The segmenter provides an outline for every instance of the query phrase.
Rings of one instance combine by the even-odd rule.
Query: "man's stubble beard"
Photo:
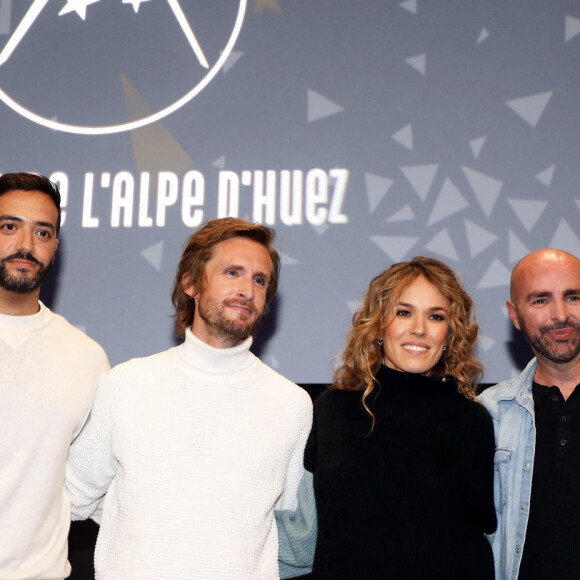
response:
[[[518,315],[517,317],[522,332],[530,344],[535,353],[554,363],[568,363],[575,359],[580,353],[580,323],[569,319],[562,322],[556,322],[550,325],[545,325],[540,327],[535,335],[531,335],[527,329],[524,319]],[[549,331],[562,329],[564,328],[574,328],[576,333],[575,336],[564,341],[557,341],[550,339],[545,336]]]
[[[47,277],[52,267],[52,262],[47,265],[43,264],[28,252],[17,252],[0,260],[0,287],[8,291],[20,294],[28,294],[38,289]],[[26,260],[38,265],[38,271],[31,277],[27,276],[23,271],[18,275],[9,275],[6,263],[16,259]]]
[[[208,297],[204,297],[203,292],[198,303],[195,315],[200,317],[204,322],[214,337],[227,341],[233,345],[238,344],[249,337],[253,335],[261,320],[261,315],[256,315],[253,305],[248,304],[246,301],[233,299],[222,302],[218,302]],[[229,304],[238,304],[247,306],[252,309],[252,315],[248,315],[248,320],[234,320],[226,315],[226,310]]]

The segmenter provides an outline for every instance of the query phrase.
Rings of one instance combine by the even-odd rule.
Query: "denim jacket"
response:
[[[532,388],[532,384],[538,362],[534,358],[516,379],[505,381],[484,391],[479,398],[490,413],[493,419],[496,440],[494,490],[494,495],[498,527],[494,535],[489,536],[494,555],[496,580],[516,580],[519,572],[528,520],[531,490],[536,434]]]
[[[275,511],[275,517],[278,530],[279,548],[279,570],[281,580],[309,574],[312,570],[317,536],[317,517],[313,484],[313,474],[306,470],[300,483],[297,494],[297,507],[295,511],[283,510]]]

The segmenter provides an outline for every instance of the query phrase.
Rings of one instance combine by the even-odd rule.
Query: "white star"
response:
[[[123,0],[122,3],[125,4],[132,4],[135,13],[138,13],[140,6],[141,3],[151,1],[149,0]]]
[[[88,5],[101,1],[99,0],[67,0],[66,4],[59,13],[59,16],[75,11],[83,21],[86,17],[86,8]]]

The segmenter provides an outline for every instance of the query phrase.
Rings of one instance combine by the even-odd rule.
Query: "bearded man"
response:
[[[521,331],[529,343],[535,356],[517,379],[503,382],[483,392],[480,399],[493,416],[496,438],[496,464],[495,493],[498,530],[491,539],[495,560],[497,580],[576,580],[580,574],[580,525],[580,407],[580,260],[567,252],[555,249],[542,249],[528,254],[514,268],[511,280],[511,299],[507,303],[509,315],[515,327]]]
[[[147,358],[132,360],[113,369],[98,390],[89,421],[71,449],[66,480],[75,518],[89,518],[106,492],[95,555],[96,579],[101,580],[192,579],[269,580],[278,578],[278,541],[273,509],[295,509],[298,486],[303,474],[303,451],[311,425],[312,406],[307,393],[265,365],[249,351],[257,324],[277,290],[280,260],[272,245],[274,233],[270,228],[233,217],[210,221],[187,240],[175,277],[172,295],[177,333],[186,336],[183,344]]]
[[[69,447],[85,422],[100,378],[109,368],[107,357],[100,346],[60,316],[50,311],[39,299],[40,287],[50,271],[58,247],[61,216],[59,191],[57,186],[44,176],[28,173],[6,173],[0,177],[0,514],[0,578],[13,580],[36,579],[62,579],[70,575],[70,566],[67,560],[67,543],[71,514],[64,488],[64,477]]]

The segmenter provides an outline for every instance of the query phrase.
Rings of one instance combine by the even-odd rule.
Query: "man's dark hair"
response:
[[[175,311],[175,323],[176,331],[179,336],[184,336],[186,328],[192,327],[195,311],[195,301],[183,290],[182,281],[184,274],[189,274],[192,282],[199,291],[203,289],[205,266],[212,257],[214,247],[221,242],[237,237],[253,240],[265,247],[269,254],[272,262],[272,273],[266,293],[266,307],[270,303],[277,290],[280,268],[280,258],[277,252],[272,246],[275,236],[274,230],[266,226],[254,223],[238,218],[223,218],[210,221],[189,237],[185,244],[175,277],[172,292],[172,300]]]
[[[57,238],[59,233],[61,220],[61,196],[58,186],[45,176],[34,173],[7,173],[0,176],[0,196],[6,193],[17,190],[28,191],[38,191],[47,195],[52,199],[58,211],[58,217],[56,225],[56,232]]]

